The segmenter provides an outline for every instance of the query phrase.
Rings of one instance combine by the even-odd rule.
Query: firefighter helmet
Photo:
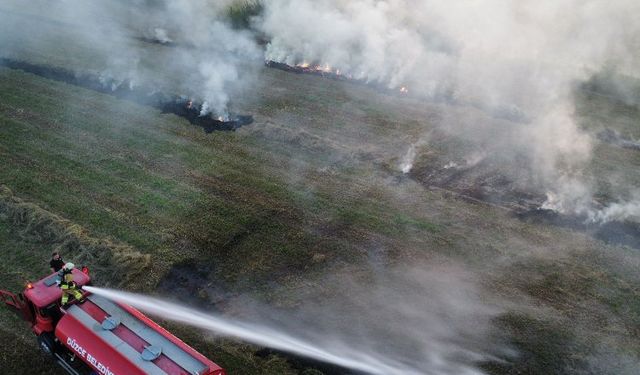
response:
[[[63,268],[67,271],[71,271],[75,266],[73,263],[69,262],[65,264]]]

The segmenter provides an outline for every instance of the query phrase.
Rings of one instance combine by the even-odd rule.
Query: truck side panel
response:
[[[115,374],[112,368],[117,364],[126,363],[126,374],[137,375],[130,368],[144,374],[161,375],[225,375],[224,370],[171,334],[136,310],[128,306],[118,304],[96,295],[89,295],[83,303],[70,306],[56,328],[56,336],[73,352],[78,353],[78,346],[84,351],[89,351],[87,341],[96,341],[101,352],[110,353],[105,359],[104,367],[109,366],[111,372]],[[77,331],[80,326],[85,330],[80,333],[72,334],[73,329]],[[86,362],[87,357],[81,352],[80,357]],[[96,359],[95,355],[91,354],[91,358]]]

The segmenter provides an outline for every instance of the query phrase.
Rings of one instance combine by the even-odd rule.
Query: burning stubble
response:
[[[481,109],[498,119],[508,119],[507,127],[502,120],[486,124],[481,131],[473,120],[468,123],[452,117],[438,124],[444,131],[482,147],[485,154],[500,154],[502,161],[497,164],[497,172],[504,174],[505,170],[518,169],[518,175],[508,176],[514,180],[521,179],[522,167],[529,171],[525,181],[519,181],[555,197],[554,204],[549,200],[544,206],[577,214],[588,211],[596,218],[610,217],[593,205],[592,192],[593,179],[584,172],[592,157],[592,138],[580,129],[574,118],[573,87],[605,68],[636,77],[640,76],[638,57],[640,28],[632,18],[640,9],[636,1],[567,1],[562,2],[544,1],[530,5],[510,0],[491,4],[466,1],[449,4],[433,1],[390,0],[382,1],[359,0],[355,1],[336,0],[314,1],[275,0],[266,2],[263,16],[255,21],[256,27],[270,37],[264,58],[301,68],[330,72],[386,86],[395,90],[410,91],[412,95],[447,101]],[[636,202],[617,201],[615,211],[622,219],[637,217]],[[415,145],[410,145],[398,167],[404,173],[411,169],[411,159],[415,158]],[[504,160],[520,160],[518,168],[504,164]]]
[[[196,99],[201,102],[203,115],[211,114],[215,118],[228,118],[231,93],[240,90],[252,80],[252,64],[239,65],[244,61],[261,58],[259,49],[252,36],[242,31],[232,30],[224,18],[224,11],[229,2],[169,0],[128,6],[106,2],[89,2],[73,1],[51,2],[37,1],[16,5],[25,14],[0,14],[0,20],[6,17],[7,24],[16,23],[15,32],[0,36],[1,56],[21,60],[23,52],[22,43],[30,38],[43,39],[42,44],[68,44],[78,49],[74,69],[91,71],[115,81],[130,83],[134,87],[140,86],[153,87],[173,95],[182,95]],[[58,20],[59,24],[36,24],[37,14],[45,8],[48,15]],[[161,53],[150,53],[152,42],[164,49]],[[49,45],[43,45],[41,50],[46,51]]]
[[[592,156],[592,140],[575,122],[572,90],[576,82],[583,82],[605,68],[614,72],[637,77],[640,27],[632,16],[640,12],[640,5],[635,1],[545,1],[528,4],[512,1],[487,4],[468,0],[451,5],[435,1],[391,0],[323,0],[277,0],[261,2],[259,13],[251,18],[249,29],[233,28],[224,13],[230,6],[243,5],[246,1],[165,0],[142,6],[124,7],[109,3],[64,2],[56,3],[37,1],[19,5],[24,12],[35,15],[43,8],[76,31],[73,37],[92,49],[104,75],[133,85],[168,86],[178,93],[201,101],[200,114],[212,113],[213,118],[228,119],[232,93],[251,86],[263,58],[314,71],[386,86],[398,93],[410,93],[412,97],[443,100],[479,109],[501,120],[481,126],[450,116],[436,125],[446,132],[475,144],[489,155],[501,155],[496,170],[502,174],[517,170],[510,178],[553,197],[543,205],[555,210],[580,214],[586,211],[601,220],[611,217],[637,219],[639,214],[633,192],[626,191],[611,200],[613,216],[592,204],[593,179],[584,172]],[[131,41],[142,39],[164,44],[163,58],[149,66],[149,53]],[[21,31],[0,36],[4,55],[20,47]],[[420,157],[413,141],[400,153],[408,160]],[[413,163],[400,161],[398,168],[406,174]],[[27,33],[35,32],[44,26],[34,25]],[[517,169],[507,161],[520,160]]]

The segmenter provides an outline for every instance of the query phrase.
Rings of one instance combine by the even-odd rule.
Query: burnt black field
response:
[[[217,131],[234,131],[253,122],[253,118],[248,115],[233,115],[226,119],[214,118],[212,114],[201,114],[202,103],[184,96],[170,95],[144,86],[135,86],[129,81],[120,81],[116,79],[88,73],[77,73],[61,68],[32,64],[27,62],[8,59],[0,59],[0,65],[13,69],[17,69],[49,79],[70,84],[113,96],[119,99],[131,101],[139,104],[161,109],[163,113],[170,113],[185,118],[192,124],[203,128],[206,133]]]
[[[213,34],[204,33],[208,12],[188,13],[200,4],[173,10],[170,22],[158,22],[167,10],[155,3],[109,4],[108,11],[77,15],[47,9],[12,0],[0,6],[0,253],[0,288],[16,292],[48,272],[50,253],[61,250],[65,260],[90,265],[96,286],[124,290],[165,299],[236,321],[251,321],[348,356],[408,364],[423,373],[461,374],[438,366],[462,364],[482,375],[540,374],[589,375],[635,375],[640,361],[640,227],[633,215],[612,216],[610,221],[595,222],[586,216],[544,209],[550,181],[537,179],[535,165],[514,145],[572,147],[542,133],[526,133],[531,139],[501,136],[513,130],[529,130],[544,113],[527,112],[528,101],[555,97],[553,90],[527,91],[527,83],[556,83],[533,74],[513,83],[510,67],[532,57],[523,49],[504,66],[489,66],[489,76],[447,76],[448,69],[498,62],[514,45],[501,44],[485,59],[468,59],[444,66],[443,76],[424,74],[421,81],[393,83],[352,79],[329,68],[311,54],[338,51],[332,47],[314,51],[313,42],[326,43],[337,33],[289,33],[280,37],[305,37],[307,44],[288,53],[264,53],[272,39],[247,17],[227,24],[222,15]],[[543,167],[556,167],[588,182],[594,210],[633,200],[640,178],[638,86],[633,77],[602,72],[572,78],[564,89],[568,121],[590,142],[589,155],[576,167],[565,153],[553,160],[539,147]],[[226,369],[228,375],[356,375],[352,370],[253,344],[154,316],[160,325]],[[62,374],[61,370],[40,354],[32,330],[4,309],[0,309],[0,373]],[[395,48],[396,67],[403,68],[405,50],[436,58],[411,67],[408,77],[441,60],[464,58],[484,43],[465,44],[495,34],[481,33],[464,38],[423,30],[429,38],[426,50]],[[201,114],[204,99],[223,87],[230,115]],[[558,33],[585,25],[573,19],[590,11],[589,2],[581,12],[562,12],[563,28],[544,28]],[[347,61],[357,63],[368,34],[348,45]],[[454,31],[467,33],[475,21],[494,20],[480,11]],[[267,56],[318,64],[304,68],[266,60]],[[540,74],[556,61],[541,53]],[[551,33],[546,33],[539,50],[555,45]],[[167,44],[154,37],[156,26],[168,34]],[[571,46],[585,34],[574,33],[563,40]],[[522,108],[502,102],[504,98],[522,100]],[[460,92],[476,82],[479,92]],[[146,78],[139,82],[123,81],[122,76]],[[318,12],[329,2],[313,2]],[[511,96],[488,90],[503,87]],[[596,43],[605,32],[589,34]],[[358,34],[366,25],[348,29]]]

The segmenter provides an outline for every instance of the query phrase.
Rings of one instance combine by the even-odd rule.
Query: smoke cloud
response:
[[[97,72],[116,89],[120,83],[127,82],[131,85],[148,87],[154,90],[163,90],[172,95],[182,95],[203,101],[203,114],[210,112],[217,116],[227,117],[231,91],[242,89],[252,78],[252,65],[245,62],[261,59],[261,53],[252,35],[244,31],[233,30],[225,18],[225,9],[232,1],[208,1],[164,0],[152,2],[138,1],[126,6],[117,2],[89,2],[70,0],[52,2],[36,0],[28,3],[16,2],[14,9],[20,9],[25,13],[0,15],[0,19],[6,19],[6,25],[15,24],[14,31],[0,37],[3,56],[29,59],[33,57],[33,51],[28,48],[41,49],[35,53],[51,50],[52,45],[67,45],[79,52],[73,58],[80,60],[72,68]],[[47,9],[48,17],[58,19],[60,24],[44,23],[39,25],[36,21],[41,9]],[[164,49],[159,53],[152,48],[152,42]],[[69,60],[63,60],[62,64],[68,64]]]
[[[264,16],[256,21],[256,27],[271,38],[265,53],[266,59],[292,64],[307,63],[329,66],[353,77],[383,84],[391,88],[408,87],[412,94],[479,108],[497,118],[508,119],[508,124],[498,120],[482,124],[454,117],[446,119],[439,125],[448,132],[478,145],[488,154],[499,155],[504,173],[516,169],[509,177],[542,192],[552,195],[559,205],[574,212],[596,209],[591,206],[592,179],[583,172],[592,155],[592,138],[580,129],[574,118],[573,90],[576,83],[585,81],[605,67],[620,74],[640,77],[640,27],[633,17],[640,12],[640,4],[634,1],[543,1],[532,3],[505,0],[496,2],[459,1],[454,4],[435,1],[389,0],[321,0],[274,0],[265,3]],[[406,152],[407,159],[413,159],[414,148],[411,144]],[[581,185],[583,196],[575,198],[575,185]],[[521,166],[505,165],[505,160],[518,161]],[[412,167],[403,162],[399,167],[404,172]],[[628,210],[616,209],[621,218]],[[523,175],[522,167],[530,173]]]
[[[226,14],[229,7],[250,3],[246,1],[175,0],[137,1],[130,6],[108,2],[56,1],[36,0],[19,6],[24,14],[7,13],[0,18],[17,31],[0,35],[3,55],[21,54],[21,44],[30,34],[44,45],[50,42],[47,35],[57,25],[19,22],[31,19],[44,8],[69,29],[78,44],[87,48],[87,58],[81,63],[98,70],[115,87],[120,83],[149,86],[202,100],[201,113],[227,117],[232,94],[250,86],[263,58],[289,64],[317,64],[350,77],[384,85],[396,91],[405,86],[414,97],[443,100],[489,113],[492,119],[446,114],[438,126],[447,133],[477,146],[468,154],[484,153],[502,174],[540,194],[554,197],[544,207],[577,213],[589,211],[599,218],[632,218],[636,202],[621,210],[627,200],[618,199],[614,216],[602,213],[593,205],[594,177],[584,171],[592,158],[593,140],[575,123],[573,91],[577,83],[584,82],[605,69],[609,76],[640,77],[640,27],[633,16],[640,13],[640,3],[631,0],[541,1],[531,4],[508,0],[487,3],[465,0],[450,5],[431,0],[275,0],[261,2],[261,13],[251,18],[251,29],[233,28]],[[405,156],[397,168],[407,173],[418,155],[419,138],[398,153]],[[140,37],[168,46],[160,54],[148,52],[149,45],[140,46]],[[638,98],[625,88],[624,101],[633,101]],[[266,40],[264,48],[256,40]]]
[[[49,36],[51,30],[70,29],[73,43],[82,54],[77,65],[99,71],[110,84],[144,85],[203,100],[202,112],[228,117],[232,93],[250,85],[263,59],[291,64],[318,64],[351,77],[398,90],[404,86],[415,99],[451,102],[452,113],[444,113],[435,125],[442,132],[472,145],[461,159],[467,168],[489,159],[499,173],[548,197],[542,207],[569,214],[586,215],[591,221],[640,220],[640,194],[628,188],[604,206],[594,205],[595,179],[587,170],[593,154],[594,139],[581,129],[575,118],[574,88],[604,70],[629,77],[640,77],[640,2],[633,0],[577,0],[524,2],[515,0],[442,2],[433,0],[278,0],[262,1],[262,13],[252,18],[250,30],[233,28],[223,12],[238,1],[190,0],[134,1],[131,6],[108,2],[34,0],[29,2],[6,0],[24,13],[0,13],[0,28],[20,31],[0,33],[1,54],[18,58],[29,55],[24,46],[30,37],[44,49],[66,44]],[[376,281],[328,280],[323,283],[341,285],[347,293],[316,297],[326,305],[315,303],[288,315],[259,305],[260,316],[248,314],[247,321],[230,321],[162,301],[124,293],[90,288],[93,292],[131,304],[150,313],[256,343],[373,373],[397,374],[479,374],[476,363],[492,359],[500,349],[490,346],[491,321],[501,310],[487,303],[472,276],[460,269],[437,270],[413,268],[393,271]],[[426,130],[401,149],[397,170],[408,174],[431,138]],[[44,8],[58,23],[34,22]],[[625,89],[625,103],[637,105],[639,96]],[[444,168],[457,168],[454,160]],[[263,48],[256,39],[267,41]],[[152,47],[163,51],[147,52]]]

